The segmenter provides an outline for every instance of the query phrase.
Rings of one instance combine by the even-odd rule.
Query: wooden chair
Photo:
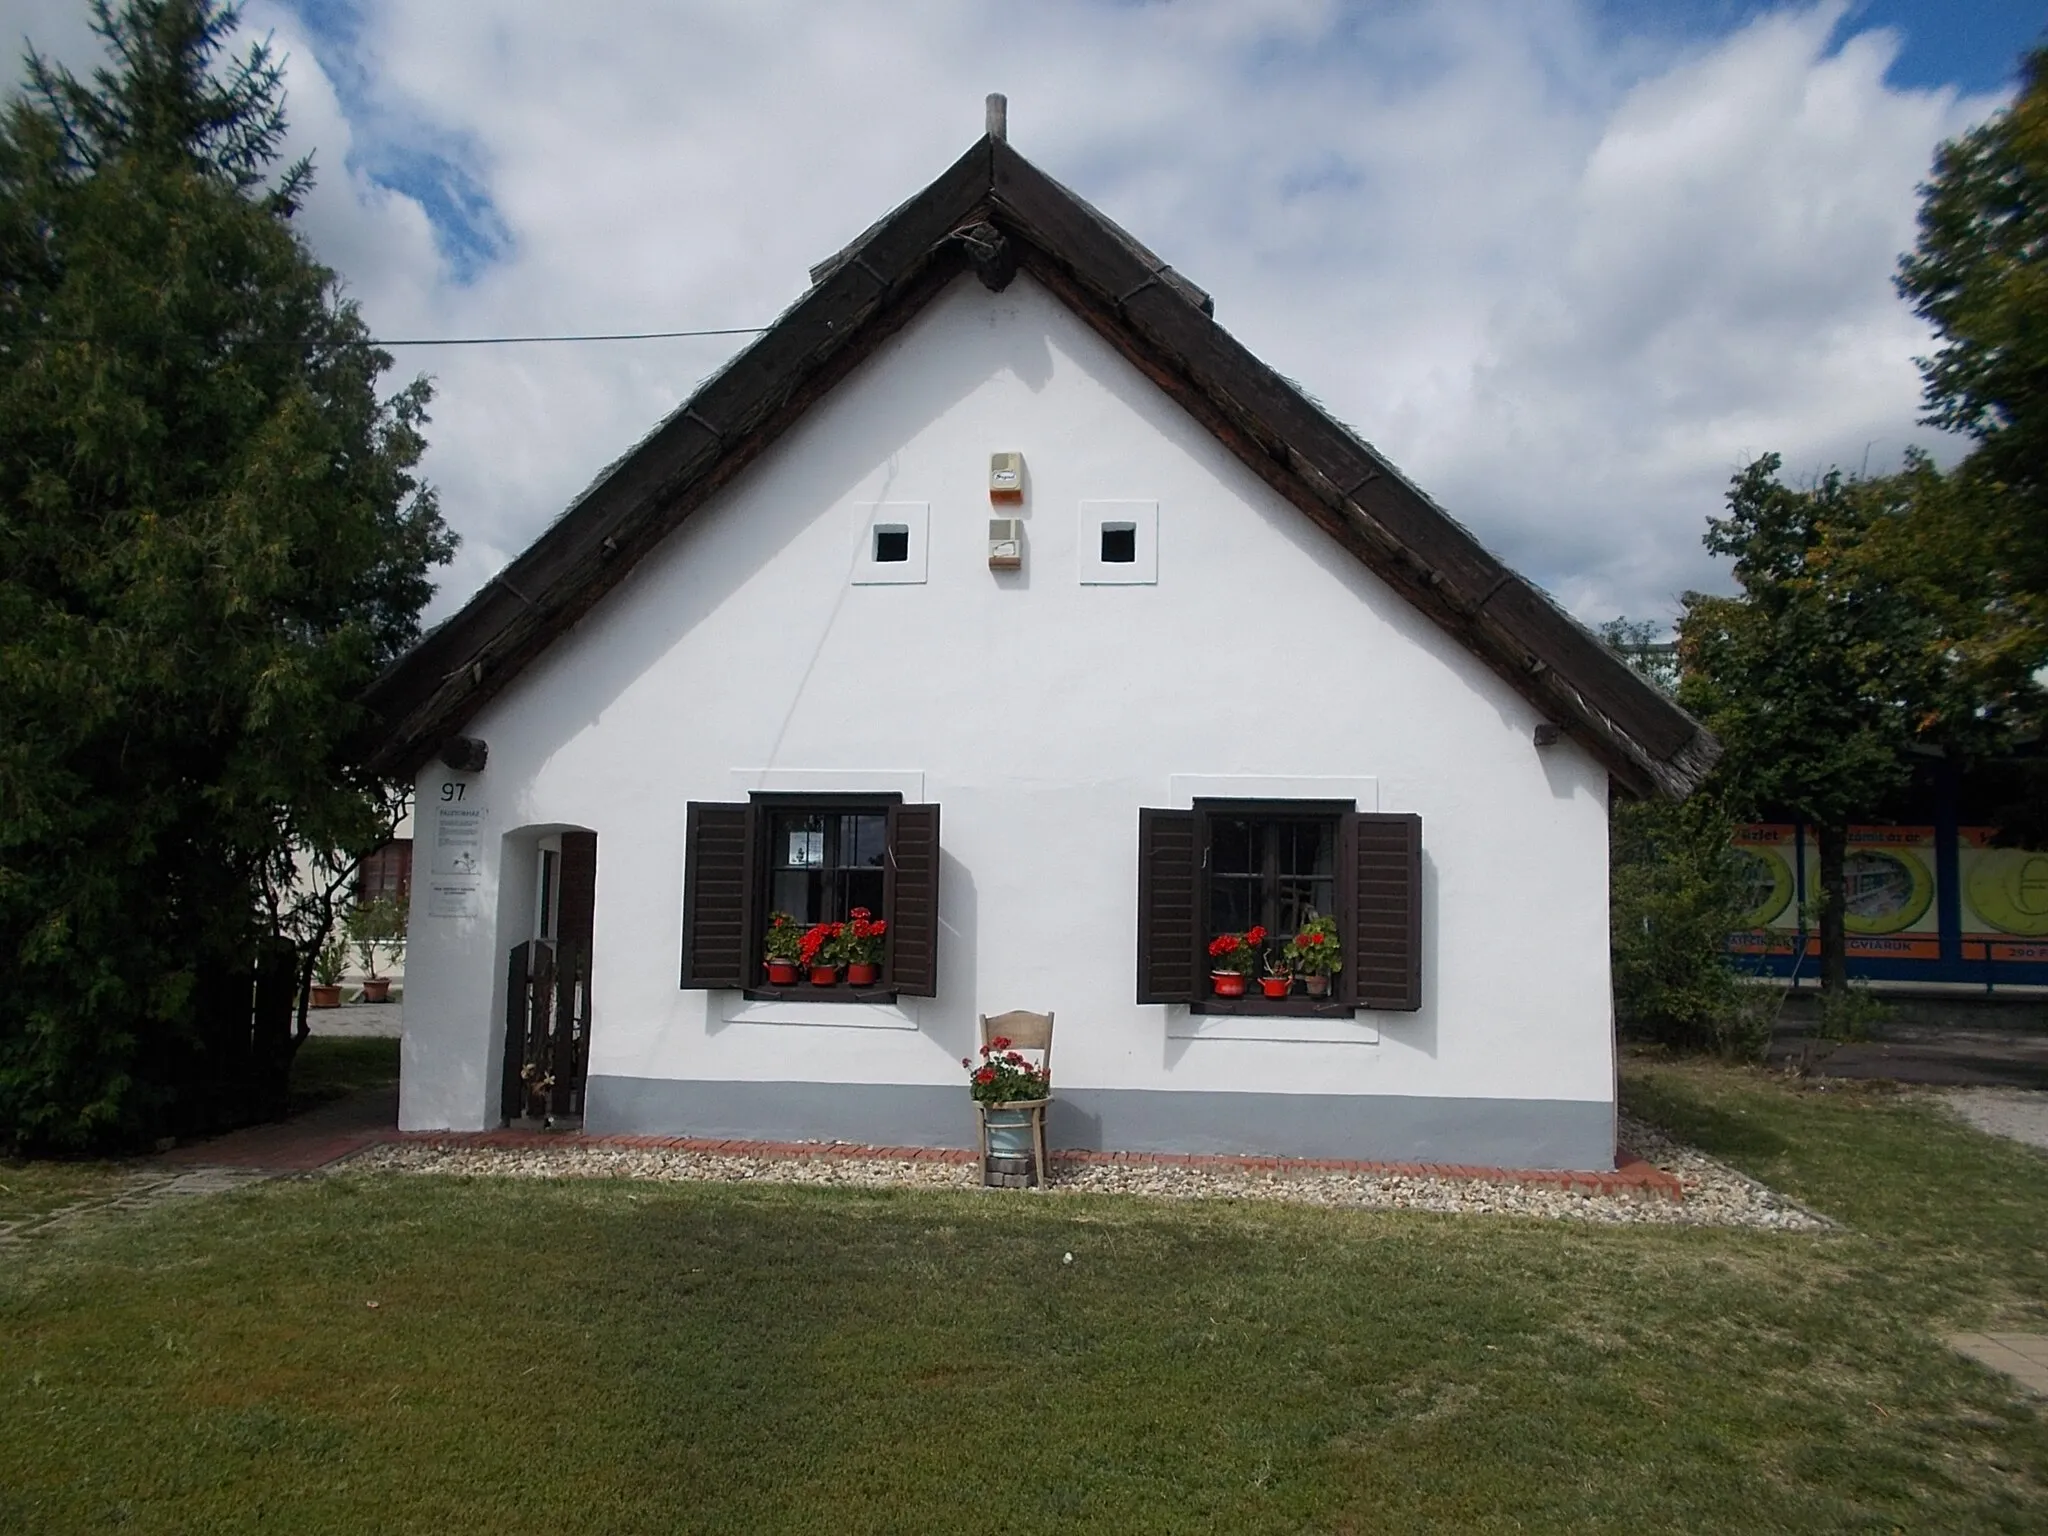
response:
[[[980,1042],[984,1046],[997,1037],[1008,1037],[1010,1048],[1022,1053],[1037,1053],[1048,1087],[1047,1097],[1036,1101],[1020,1101],[995,1108],[1025,1112],[1029,1116],[1034,1162],[1031,1176],[1041,1188],[1048,1182],[1049,1165],[1044,1116],[1050,1101],[1050,1068],[1054,1014],[1011,1011],[994,1017],[980,1015]],[[977,1103],[980,1137],[980,1152],[984,1179],[988,1180],[990,1154],[987,1118],[988,1106]]]

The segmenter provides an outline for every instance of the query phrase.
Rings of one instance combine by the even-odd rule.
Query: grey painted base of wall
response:
[[[1465,1164],[1515,1168],[1601,1170],[1614,1167],[1614,1107],[1605,1101],[1226,1093],[1058,1088],[1047,1121],[1053,1148],[1255,1155]],[[976,1136],[974,1109],[964,1089],[941,1086],[678,1080],[592,1075],[587,1086],[585,1127],[591,1134],[686,1136],[788,1141],[844,1141],[886,1146],[973,1147]]]

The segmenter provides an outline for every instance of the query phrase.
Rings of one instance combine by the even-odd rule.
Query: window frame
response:
[[[1347,935],[1352,929],[1344,879],[1343,841],[1345,816],[1356,812],[1356,799],[1315,799],[1223,797],[1195,797],[1192,803],[1196,878],[1195,972],[1196,994],[1189,1011],[1199,1015],[1353,1018],[1359,1006],[1341,996],[1342,972],[1332,978],[1331,996],[1319,999],[1292,992],[1281,1000],[1249,995],[1257,989],[1257,976],[1248,979],[1246,997],[1228,998],[1215,995],[1211,986],[1207,947],[1218,932],[1212,916],[1213,820],[1232,818],[1272,822],[1286,819],[1327,821],[1332,842],[1332,888],[1335,899],[1332,915]]]
[[[893,926],[877,984],[858,988],[843,980],[829,987],[814,986],[806,977],[790,988],[767,983],[761,957],[773,895],[775,864],[771,856],[774,820],[777,814],[808,813],[831,815],[868,812],[887,817],[892,809],[905,803],[901,791],[824,792],[751,791],[747,804],[753,808],[753,889],[748,893],[751,954],[750,972],[756,979],[740,991],[750,1001],[894,1004],[899,996],[893,982]],[[885,831],[884,892],[877,916],[890,923],[887,870],[894,851]]]

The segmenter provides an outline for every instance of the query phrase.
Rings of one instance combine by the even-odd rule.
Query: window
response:
[[[1419,817],[1358,812],[1342,801],[1199,800],[1188,810],[1141,809],[1139,828],[1138,1001],[1187,1004],[1196,1013],[1348,1015],[1356,1008],[1411,1010],[1421,1007],[1421,830]],[[1328,998],[1219,998],[1210,988],[1207,946],[1216,935],[1264,926],[1277,947],[1298,931],[1311,911],[1336,919],[1345,961]]]
[[[356,900],[359,905],[381,899],[391,899],[402,905],[409,903],[413,845],[411,839],[398,839],[388,843],[364,859],[359,867],[356,886]]]
[[[693,802],[688,806],[683,903],[683,988],[744,990],[750,996],[820,1001],[884,1001],[897,994],[930,996],[936,993],[938,840],[939,808],[931,804],[905,804],[895,795],[796,796],[760,793],[744,804]],[[802,925],[842,920],[861,906],[890,925],[881,976],[875,986],[768,987],[763,961],[763,941],[772,912],[787,912]]]
[[[861,503],[854,507],[859,538],[851,579],[854,586],[886,586],[919,585],[927,582],[928,556],[929,503],[912,502]]]
[[[1209,936],[1262,926],[1274,935],[1292,935],[1315,913],[1335,914],[1335,869],[1339,814],[1271,815],[1250,811],[1222,810],[1208,816],[1207,904]]]
[[[769,873],[768,910],[786,912],[804,926],[844,919],[857,907],[879,915],[884,910],[887,811],[884,807],[871,810],[799,809],[770,811],[767,862]]]
[[[1154,501],[1106,500],[1080,502],[1076,535],[1079,582],[1085,586],[1155,585],[1158,578],[1158,503]]]

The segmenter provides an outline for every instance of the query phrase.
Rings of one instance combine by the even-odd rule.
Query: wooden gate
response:
[[[581,1118],[588,1059],[591,951],[588,945],[531,941],[513,948],[508,959],[506,1031],[501,1111],[505,1118]]]

